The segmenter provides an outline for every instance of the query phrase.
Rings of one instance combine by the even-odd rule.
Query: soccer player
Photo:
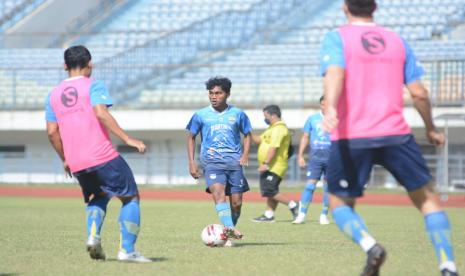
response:
[[[451,240],[451,227],[446,214],[441,208],[431,180],[431,176],[417,144],[403,116],[403,88],[405,84],[412,97],[413,104],[425,122],[427,140],[436,145],[443,145],[445,139],[443,134],[437,131],[432,119],[430,102],[427,91],[420,80],[424,73],[422,67],[418,64],[410,47],[399,35],[375,24],[372,17],[377,5],[374,0],[345,0],[343,8],[349,23],[326,35],[322,43],[321,60],[321,67],[324,78],[326,104],[324,122],[325,129],[331,132],[332,141],[328,169],[328,181],[332,214],[337,226],[367,253],[367,261],[362,275],[377,275],[386,257],[386,251],[369,232],[361,217],[355,211],[356,198],[361,197],[374,163],[385,167],[407,191],[409,196],[416,208],[423,214],[427,233],[430,237],[439,261],[439,269],[443,275],[457,275],[456,267]]]
[[[286,125],[281,119],[281,111],[278,105],[268,105],[263,110],[265,123],[270,126],[259,136],[252,134],[252,140],[259,145],[258,150],[258,161],[260,165],[258,169],[260,173],[260,188],[262,196],[267,198],[267,206],[263,215],[253,219],[254,222],[274,222],[274,213],[279,203],[285,204],[289,209],[295,220],[298,212],[298,204],[294,201],[289,199],[279,191],[279,186],[287,171],[288,165],[288,150],[291,143],[291,136]]]
[[[227,103],[232,85],[228,78],[220,77],[213,77],[206,82],[210,105],[194,113],[186,128],[189,132],[187,141],[188,147],[189,172],[193,178],[198,179],[201,174],[194,158],[195,150],[195,140],[197,135],[201,133],[201,146],[200,159],[207,186],[206,191],[212,194],[216,210],[221,222],[225,228],[225,233],[228,238],[226,246],[232,246],[231,239],[239,239],[243,236],[235,227],[240,216],[242,203],[242,194],[250,189],[241,167],[247,165],[250,146],[250,135],[252,128],[248,117],[242,110]],[[241,145],[241,132],[244,136],[243,143],[243,152]],[[229,203],[228,203],[225,196],[229,196]]]
[[[120,228],[120,249],[116,259],[121,261],[138,262],[153,262],[134,250],[140,227],[139,193],[131,170],[125,161],[114,148],[109,137],[108,131],[112,132],[129,146],[133,147],[142,154],[147,146],[141,141],[130,137],[118,124],[107,109],[112,105],[112,100],[106,87],[103,82],[91,79],[92,68],[91,53],[83,46],[74,46],[67,49],[64,53],[65,69],[70,77],[60,83],[48,96],[46,100],[46,116],[48,137],[53,147],[63,162],[65,171],[69,176],[74,175],[78,180],[82,190],[85,203],[87,203],[86,213],[87,221],[87,249],[92,259],[105,260],[105,254],[101,245],[100,231],[104,220],[108,203],[113,196],[118,197],[122,203],[119,220]]]
[[[323,130],[322,125],[325,102],[324,95],[319,99],[321,111],[309,117],[304,125],[303,134],[300,141],[298,159],[298,163],[301,168],[306,168],[306,163],[304,157],[304,153],[305,149],[309,143],[309,137],[311,141],[309,153],[309,158],[310,158],[307,171],[307,183],[303,192],[302,193],[299,205],[299,212],[297,218],[291,223],[296,224],[300,224],[304,222],[308,211],[308,206],[312,201],[317,182],[324,176],[323,197],[323,208],[319,219],[320,225],[326,225],[330,223],[327,217],[329,209],[329,199],[326,180],[329,151],[331,143],[329,133]]]

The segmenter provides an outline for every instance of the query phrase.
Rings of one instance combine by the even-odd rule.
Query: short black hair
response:
[[[277,115],[277,117],[281,118],[281,111],[279,106],[275,105],[270,105],[266,106],[263,110],[263,112],[267,112],[268,114],[273,115],[273,114]]]
[[[208,90],[212,90],[215,86],[219,86],[225,92],[229,94],[232,86],[232,84],[231,82],[228,78],[219,76],[217,76],[210,78],[206,83],[205,81],[206,89]]]
[[[347,6],[349,11],[353,16],[366,17],[372,17],[375,10],[376,10],[377,6],[376,1],[374,0],[345,0],[345,2]]]
[[[79,45],[77,46],[73,46],[66,49],[64,53],[64,57],[65,63],[69,71],[71,69],[83,68],[87,67],[89,63],[91,60],[91,55],[89,51],[85,46]]]
[[[319,104],[320,103],[324,100],[325,96],[323,95],[322,95],[319,100]]]

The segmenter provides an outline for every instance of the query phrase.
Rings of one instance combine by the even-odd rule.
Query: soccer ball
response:
[[[226,243],[227,239],[227,238],[224,233],[224,228],[222,225],[216,224],[209,224],[202,230],[201,234],[201,238],[204,244],[211,247],[218,247],[222,246]]]

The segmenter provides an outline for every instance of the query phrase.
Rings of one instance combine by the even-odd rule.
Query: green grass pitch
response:
[[[236,243],[235,248],[209,248],[201,243],[200,232],[206,224],[218,222],[212,202],[162,201],[142,200],[142,228],[136,248],[147,257],[157,259],[153,264],[129,264],[115,261],[119,243],[118,220],[120,202],[114,198],[110,203],[102,233],[103,244],[107,257],[105,262],[92,261],[85,250],[85,215],[83,202],[79,199],[56,199],[12,198],[2,197],[0,201],[0,275],[202,275],[359,275],[365,260],[365,255],[359,248],[339,232],[334,222],[327,226],[320,226],[317,221],[321,205],[311,206],[309,220],[304,225],[290,225],[290,211],[280,205],[276,215],[277,223],[265,224],[254,223],[250,220],[263,212],[264,203],[244,203],[242,215],[238,227],[245,234],[245,240]],[[388,250],[388,258],[382,270],[382,275],[439,275],[435,256],[428,238],[424,231],[423,219],[413,207],[393,207],[359,206],[358,210],[364,217],[370,231]],[[453,228],[453,237],[459,270],[465,272],[465,209],[447,209]]]

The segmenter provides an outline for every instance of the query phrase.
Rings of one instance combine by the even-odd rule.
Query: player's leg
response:
[[[299,209],[299,205],[293,200],[288,199],[285,195],[278,190],[278,193],[272,197],[273,201],[277,203],[275,204],[280,203],[286,205],[290,211],[292,215],[292,220],[295,220],[298,214]],[[273,210],[273,211],[276,209],[276,205],[275,207]],[[280,182],[276,185],[279,186]]]
[[[404,144],[387,148],[384,153],[385,158],[385,166],[394,176],[409,192],[409,196],[416,207],[420,210],[424,217],[425,225],[426,230],[431,240],[437,256],[440,270],[447,275],[453,275],[457,272],[451,238],[451,227],[447,215],[440,206],[438,198],[430,181],[431,177],[425,161],[418,146],[413,137],[412,137]]]
[[[244,175],[242,169],[238,170],[229,170],[225,171],[227,186],[226,184],[225,194],[229,196],[232,213],[232,221],[234,226],[236,225],[239,219],[241,211],[242,205],[242,194],[249,190],[249,186],[247,180]],[[225,233],[229,238],[238,239],[242,239],[242,233],[233,227],[227,227]]]
[[[307,174],[307,182],[305,186],[304,190],[301,195],[301,198],[299,204],[299,211],[297,216],[292,223],[295,224],[300,224],[304,222],[308,211],[309,206],[313,200],[313,196],[316,186],[317,181],[321,178],[322,172],[323,166],[322,168],[323,163],[316,160],[310,160],[308,167]]]
[[[268,171],[266,172],[260,173],[259,180],[259,184],[261,196],[266,198],[266,207],[265,212],[261,215],[251,220],[257,222],[274,222],[274,210],[276,209],[277,203],[272,197],[276,194],[273,190],[272,184],[270,183],[273,179],[273,177]]]
[[[436,253],[439,264],[439,269],[443,272],[447,271],[452,272],[446,275],[454,275],[457,271],[453,249],[451,233],[451,227],[447,215],[440,206],[438,198],[433,189],[432,184],[429,184],[408,194],[414,204],[423,214],[425,223],[425,227]]]
[[[367,260],[362,275],[378,275],[380,267],[384,261],[386,256],[385,250],[376,241],[369,232],[361,216],[355,212],[355,198],[359,197],[363,195],[364,186],[368,179],[371,171],[373,159],[374,151],[370,149],[352,149],[345,145],[338,142],[333,142],[331,149],[328,172],[328,188],[330,195],[330,203],[333,218],[339,229],[361,247],[367,254]]]
[[[137,186],[132,172],[125,160],[120,155],[118,157],[106,163],[106,165],[96,171],[101,182],[101,188],[106,194],[118,197],[122,203],[119,219],[120,233],[120,248],[117,259],[121,261],[136,262],[151,262],[151,260],[140,255],[135,249],[135,243],[136,243],[140,228],[140,216],[139,195]]]
[[[87,206],[86,205],[87,237],[86,248],[91,258],[98,260],[105,260],[106,256],[101,245],[101,240],[100,233],[104,220],[108,203],[112,197],[106,195],[100,188],[99,180],[96,172],[91,172],[89,173],[79,173],[75,174],[81,187]],[[92,197],[92,200],[88,200]]]
[[[232,217],[233,222],[234,226],[236,226],[240,217],[241,213],[242,203],[242,193],[235,193],[230,195],[230,202]]]
[[[207,168],[204,173],[206,181],[207,191],[212,194],[212,198],[215,204],[215,209],[221,222],[224,227],[229,228],[234,228],[234,224],[232,219],[231,206],[229,202],[227,202],[226,195],[227,176],[225,170],[221,170],[217,169]]]
[[[319,220],[321,225],[326,225],[330,223],[328,218],[329,206],[329,195],[327,183],[328,182],[324,181],[323,188],[323,204],[322,209]]]

